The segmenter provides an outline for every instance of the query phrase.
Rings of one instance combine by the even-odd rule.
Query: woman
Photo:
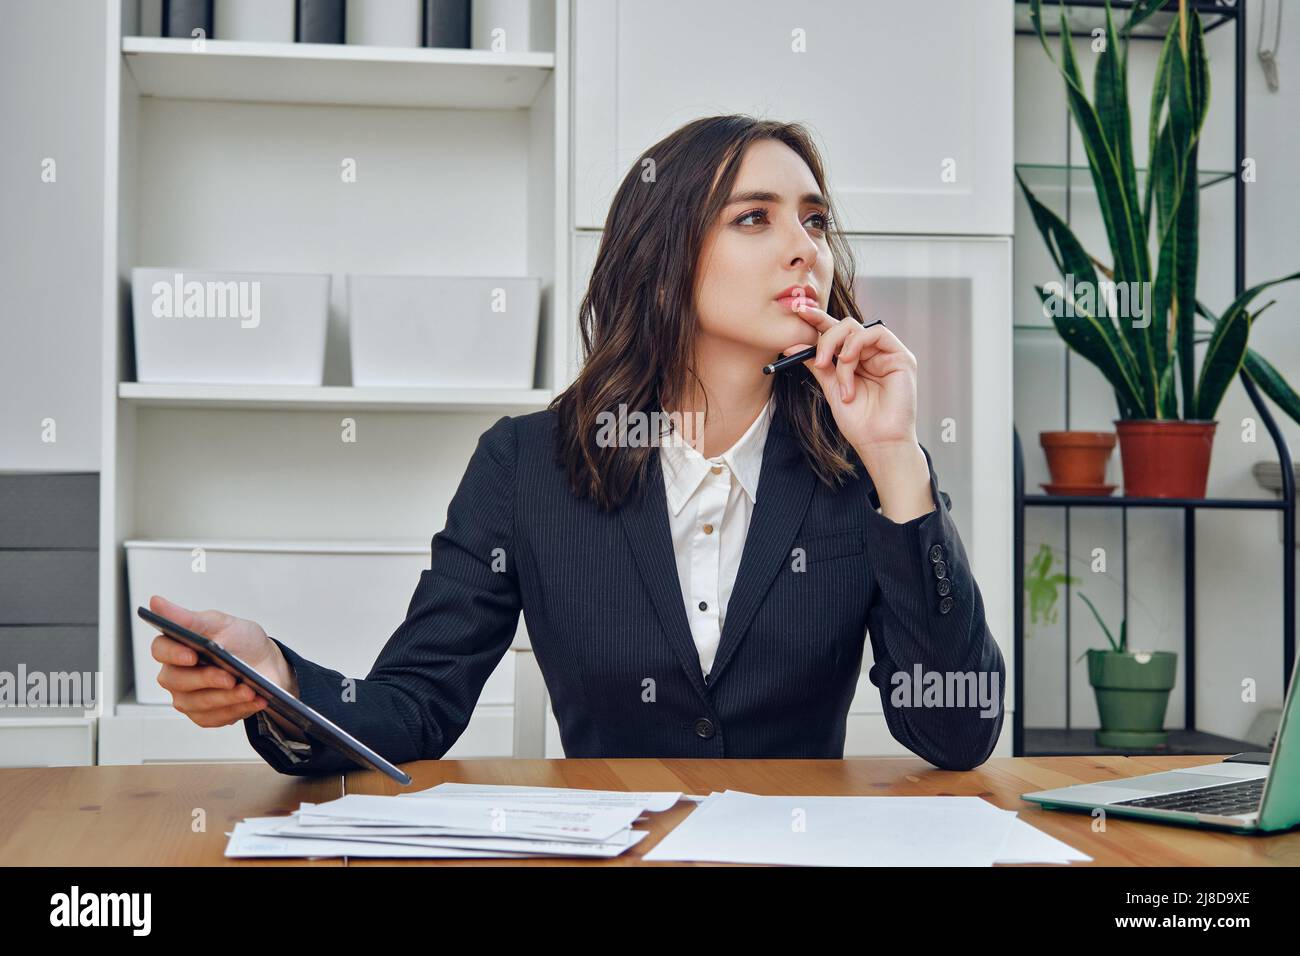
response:
[[[840,757],[868,631],[889,731],[903,744],[938,767],[967,770],[987,759],[1002,729],[1003,659],[986,626],[982,600],[926,451],[916,441],[916,359],[883,324],[862,325],[851,289],[854,263],[843,236],[833,231],[821,159],[802,126],[720,115],[691,122],[646,151],[617,189],[580,316],[584,365],[575,382],[541,412],[497,421],[479,440],[407,612],[363,681],[306,660],[253,623],[214,611],[194,613],[155,596],[152,609],[208,635],[394,762],[441,757],[466,728],[483,684],[512,642],[521,608],[569,757]],[[193,653],[160,634],[152,648],[176,707],[204,727],[244,720],[250,743],[277,769],[291,775],[343,769],[348,758],[300,738],[220,669],[195,666]],[[815,343],[817,357],[768,376],[762,366]]]

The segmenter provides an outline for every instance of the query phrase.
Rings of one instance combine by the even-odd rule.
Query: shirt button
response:
[[[943,557],[943,549],[941,545],[935,544],[929,549],[929,558],[932,563],[938,563]]]
[[[712,466],[710,470],[712,474],[717,475],[722,473],[722,466]]]
[[[954,602],[952,596],[944,596],[939,604],[939,610],[941,614],[947,614],[952,608]]]
[[[700,611],[707,611],[708,607],[707,602],[699,601],[698,607]]]
[[[712,737],[716,731],[711,721],[705,717],[701,717],[694,722],[694,730],[698,737],[707,739]]]
[[[703,532],[706,534],[711,534],[714,529],[713,525],[709,523],[703,524]]]

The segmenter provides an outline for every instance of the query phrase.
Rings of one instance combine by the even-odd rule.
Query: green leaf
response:
[[[1149,142],[1148,161],[1150,172],[1147,178],[1143,206],[1143,222],[1149,226],[1151,219],[1151,203],[1153,192],[1154,175],[1161,115],[1168,95],[1170,62],[1170,48],[1174,41],[1175,32],[1171,31],[1166,37],[1157,62],[1150,111],[1148,135]]]
[[[1184,418],[1199,404],[1198,393],[1192,390],[1196,377],[1193,337],[1199,246],[1199,195],[1196,169],[1198,148],[1194,142],[1189,154],[1173,230],[1177,237],[1174,253],[1173,298],[1170,323],[1177,353],[1182,387]]]
[[[1251,314],[1244,309],[1240,309],[1217,324],[1206,350],[1196,391],[1197,400],[1196,417],[1203,420],[1211,420],[1228,386],[1241,368],[1248,342],[1251,320]],[[1181,323],[1186,329],[1191,330],[1192,322]]]
[[[1169,315],[1174,293],[1179,235],[1173,227],[1177,198],[1177,164],[1169,126],[1167,122],[1156,141],[1148,178],[1151,194],[1155,196],[1158,216],[1158,262],[1150,302],[1151,336],[1155,361],[1163,383],[1171,366],[1170,358],[1173,346],[1170,335]],[[1158,417],[1177,417],[1176,397],[1171,397],[1176,406],[1171,411],[1169,407],[1171,396],[1166,395],[1160,403],[1161,413]]]
[[[1133,154],[1131,120],[1129,108],[1127,74],[1123,56],[1126,47],[1121,46],[1115,31],[1108,0],[1106,6],[1105,48],[1097,57],[1094,75],[1094,91],[1097,112],[1102,131],[1113,153],[1120,174],[1122,186],[1132,217],[1138,191],[1136,181],[1136,168]],[[1145,230],[1140,222],[1135,224],[1137,235],[1145,235]]]
[[[1122,30],[1125,35],[1129,34],[1136,27],[1167,4],[1171,0],[1136,0]]]
[[[1096,366],[1116,390],[1122,417],[1137,417],[1137,411],[1143,408],[1133,356],[1110,320],[1093,315],[1078,307],[1078,303],[1070,303],[1074,316],[1052,316],[1053,322],[1064,341]],[[1090,258],[1067,224],[1036,198],[1018,172],[1016,176],[1038,228],[1062,278],[1072,274],[1079,281],[1087,281],[1097,286],[1097,275]],[[1037,287],[1046,305],[1051,305],[1050,293]]]
[[[1062,8],[1061,19],[1061,72],[1066,81],[1067,99],[1079,130],[1088,160],[1114,261],[1113,277],[1116,282],[1147,282],[1150,276],[1150,265],[1144,230],[1139,220],[1136,186],[1128,186],[1129,177],[1122,166],[1123,143],[1112,142],[1106,131],[1118,129],[1122,119],[1116,113],[1120,101],[1127,102],[1127,91],[1114,87],[1120,80],[1113,45],[1113,23],[1107,50],[1100,56],[1117,69],[1102,71],[1097,97],[1105,118],[1087,99],[1074,55],[1068,21]],[[1139,328],[1132,321],[1120,322],[1120,328],[1134,357],[1141,405],[1155,415],[1158,372],[1155,366],[1148,326]],[[1128,166],[1132,167],[1131,138],[1125,138],[1129,148]],[[1122,122],[1127,123],[1127,109],[1125,105]]]
[[[1229,346],[1218,355],[1206,354],[1197,391],[1197,418],[1212,419],[1228,385],[1245,360],[1245,348],[1243,344],[1241,355],[1234,356],[1235,345],[1230,337],[1240,335],[1242,326],[1246,329],[1247,342],[1251,317],[1247,310],[1248,305],[1260,292],[1272,286],[1300,279],[1300,270],[1285,276],[1263,282],[1243,291],[1230,305],[1220,318],[1216,318],[1199,302],[1195,309],[1215,323],[1215,332],[1209,349],[1214,350],[1214,338],[1221,337],[1229,341]],[[1230,367],[1232,373],[1224,375]],[[1269,365],[1268,370],[1275,372]]]
[[[1152,402],[1158,413],[1161,406],[1160,387],[1165,350],[1156,330],[1151,328],[1150,287],[1140,284],[1151,280],[1151,264],[1146,240],[1148,229],[1139,197],[1133,148],[1127,72],[1127,39],[1122,44],[1116,34],[1108,0],[1106,6],[1105,50],[1097,57],[1094,81],[1094,92],[1099,120],[1119,170],[1128,228],[1137,246],[1136,255],[1137,273],[1126,277],[1136,283],[1146,307],[1145,322],[1138,323],[1131,307],[1125,315],[1115,317],[1137,358],[1144,377],[1149,369]],[[1124,280],[1117,269],[1116,279]],[[1121,257],[1116,253],[1117,266]]]
[[[1180,6],[1179,18],[1174,22],[1178,40],[1171,49],[1170,116],[1176,149],[1182,148],[1179,179],[1180,190],[1174,228],[1178,235],[1174,261],[1175,265],[1171,319],[1172,333],[1177,351],[1183,397],[1184,417],[1188,417],[1194,408],[1199,418],[1201,403],[1194,387],[1196,376],[1193,336],[1193,318],[1195,310],[1199,237],[1199,190],[1197,165],[1200,135],[1208,105],[1209,81],[1200,19],[1196,12]],[[1217,408],[1217,398],[1211,404]]]
[[[1076,577],[1062,573],[1052,573],[1054,555],[1051,547],[1043,542],[1034,558],[1027,565],[1024,586],[1026,594],[1029,598],[1031,625],[1038,625],[1045,622],[1054,623],[1057,619],[1056,605],[1061,585],[1075,586],[1080,582]]]
[[[1253,382],[1292,420],[1300,424],[1300,397],[1284,378],[1263,356],[1251,349],[1247,349],[1244,365],[1245,371]]]
[[[1158,386],[1158,394],[1159,418],[1178,419],[1178,412],[1174,373],[1174,362],[1165,362]]]
[[[1079,598],[1086,603],[1105,635],[1113,650],[1122,652],[1123,648],[1117,643],[1112,634],[1094,605],[1088,597],[1080,591]]]

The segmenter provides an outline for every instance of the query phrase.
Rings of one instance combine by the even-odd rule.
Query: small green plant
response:
[[[1119,638],[1117,642],[1096,608],[1088,597],[1080,592],[1079,597],[1086,603],[1110,644],[1113,651],[1117,653],[1127,653],[1127,619],[1121,621]],[[1076,659],[1076,663],[1088,654],[1091,649],[1085,651]]]
[[[1063,585],[1075,586],[1079,583],[1078,579],[1061,571],[1054,571],[1055,557],[1052,547],[1044,543],[1028,564],[1025,576],[1024,586],[1029,602],[1031,626],[1057,622],[1058,616],[1059,589]]]

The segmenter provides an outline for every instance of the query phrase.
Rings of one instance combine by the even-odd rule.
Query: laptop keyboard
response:
[[[1259,778],[1192,790],[1157,795],[1118,802],[1113,805],[1171,810],[1229,816],[1252,812],[1259,808],[1266,778]]]

